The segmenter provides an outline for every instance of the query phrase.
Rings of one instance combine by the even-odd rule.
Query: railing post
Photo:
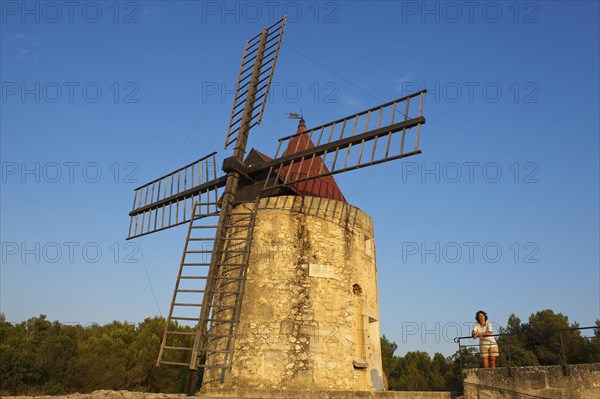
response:
[[[507,335],[507,341],[506,339],[507,344],[508,360],[508,373],[509,377],[512,377],[512,362],[510,348],[510,341],[511,337],[510,335]]]
[[[460,344],[460,339],[459,337],[458,342],[459,359],[461,375],[464,368],[463,354],[461,348],[462,350],[461,342]]]
[[[559,331],[561,355],[561,362],[563,371],[563,375],[566,376],[568,375],[568,372],[566,364],[566,359],[564,345],[563,340],[562,331]]]

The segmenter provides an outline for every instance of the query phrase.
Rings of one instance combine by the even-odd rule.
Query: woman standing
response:
[[[496,364],[496,360],[499,355],[498,345],[493,335],[492,323],[487,321],[488,319],[487,315],[484,311],[480,310],[475,314],[476,323],[473,328],[472,335],[473,338],[479,338],[480,342],[480,352],[482,359],[484,368],[494,368]]]

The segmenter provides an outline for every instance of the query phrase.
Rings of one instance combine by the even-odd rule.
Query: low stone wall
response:
[[[216,388],[206,390],[205,394],[207,399],[451,399],[451,393],[447,392],[399,391],[325,391],[303,390],[277,389],[220,389]]]
[[[319,391],[297,390],[263,389],[216,389],[210,389],[204,394],[192,397],[181,394],[158,394],[138,392],[120,391],[101,390],[86,394],[75,394],[64,396],[28,396],[2,397],[13,399],[134,399],[451,399],[450,392],[397,392],[389,391],[385,392],[367,391],[358,392],[346,391]]]
[[[593,364],[568,365],[565,370],[560,366],[515,367],[510,370],[506,368],[484,369],[471,369],[463,371],[464,389],[463,399],[499,399],[530,398],[565,399],[600,399],[600,363]]]
[[[84,394],[80,393],[58,396],[48,396],[44,395],[40,396],[35,395],[33,396],[0,396],[0,399],[179,399],[194,398],[184,395],[186,394],[168,394],[154,393],[136,392],[121,390],[122,391],[104,390],[98,390],[93,392]]]

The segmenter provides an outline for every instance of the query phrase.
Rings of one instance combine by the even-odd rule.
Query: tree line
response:
[[[161,317],[148,318],[136,325],[115,321],[105,325],[94,324],[84,327],[80,325],[66,325],[56,321],[50,323],[43,314],[18,324],[7,323],[4,315],[0,314],[0,394],[35,394],[40,393],[55,395],[77,392],[85,393],[100,389],[176,393],[186,391],[190,371],[180,367],[155,367],[166,320]],[[190,338],[182,335],[182,340]]]
[[[161,317],[147,318],[137,325],[115,321],[105,325],[94,324],[87,326],[62,324],[58,321],[50,322],[42,315],[17,324],[7,323],[4,315],[0,313],[0,395],[37,394],[57,395],[75,392],[85,393],[100,389],[177,393],[186,391],[190,375],[186,367],[156,367],[156,361],[166,320]],[[475,347],[465,348],[448,357],[436,352],[432,358],[427,352],[409,352],[402,356],[393,355],[399,346],[385,337],[381,338],[383,366],[390,390],[462,391],[461,367],[480,367]],[[548,309],[531,315],[527,323],[523,323],[514,315],[510,316],[506,328],[498,332],[514,334],[497,338],[502,352],[497,366],[508,366],[508,346],[510,350],[512,366],[561,364],[560,337],[550,332],[559,329],[578,327],[577,323],[570,324],[567,317]],[[578,331],[567,331],[562,334],[562,345],[567,363],[600,362],[600,319],[590,339],[585,337]],[[182,335],[178,346],[191,346],[190,337]],[[178,327],[181,332],[190,328]]]

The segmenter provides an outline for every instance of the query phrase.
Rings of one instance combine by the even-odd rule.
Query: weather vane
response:
[[[289,119],[303,119],[302,109],[300,113],[301,114],[295,113],[285,113],[287,114]]]

